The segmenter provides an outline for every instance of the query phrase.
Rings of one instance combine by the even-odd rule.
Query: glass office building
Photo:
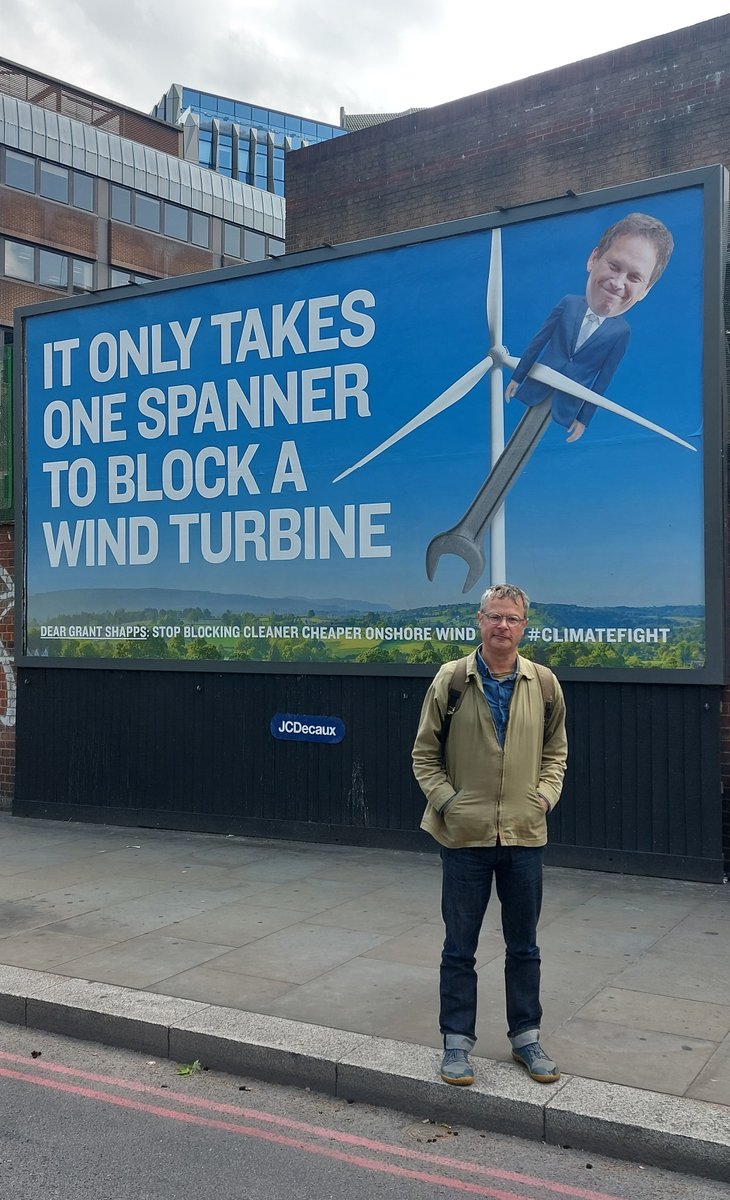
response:
[[[184,129],[184,158],[218,173],[280,196],[284,196],[284,160],[288,151],[344,135],[348,130],[334,125],[195,90],[175,83],[155,107],[151,115]]]

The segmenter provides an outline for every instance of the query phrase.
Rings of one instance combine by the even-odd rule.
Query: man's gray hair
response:
[[[480,611],[486,611],[486,607],[491,601],[507,599],[516,602],[522,602],[525,619],[528,618],[530,602],[529,598],[523,590],[516,586],[505,583],[492,585],[483,593],[480,603]]]

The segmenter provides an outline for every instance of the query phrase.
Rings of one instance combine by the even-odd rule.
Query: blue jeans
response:
[[[440,1026],[446,1046],[471,1049],[476,1041],[477,979],[475,964],[478,939],[490,896],[493,877],[501,906],[502,926],[506,948],[505,967],[506,1010],[509,1038],[514,1039],[528,1030],[539,1030],[542,1011],[540,1004],[540,952],[535,940],[542,898],[543,848],[498,846],[453,849],[441,848],[442,870],[442,911],[445,928],[445,937],[440,970]]]

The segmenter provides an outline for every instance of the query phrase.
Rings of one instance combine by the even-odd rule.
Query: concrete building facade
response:
[[[15,766],[14,571],[12,444],[10,391],[14,311],[18,307],[63,297],[266,258],[283,252],[285,208],[282,197],[184,160],[183,130],[4,59],[0,59],[0,384],[2,391],[0,434],[0,803],[8,804],[13,794]]]

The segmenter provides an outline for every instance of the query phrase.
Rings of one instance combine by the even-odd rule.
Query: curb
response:
[[[727,1182],[730,1175],[730,1110],[724,1106],[571,1076],[549,1086],[536,1084],[511,1064],[478,1059],[478,1081],[470,1088],[449,1088],[435,1074],[438,1052],[434,1049],[105,984],[0,965],[0,1021],[186,1062],[197,1058],[213,1069],[282,1084],[306,1087],[342,1098],[392,1108],[417,1116],[532,1139]],[[408,1064],[407,1070],[393,1074],[393,1063]]]

